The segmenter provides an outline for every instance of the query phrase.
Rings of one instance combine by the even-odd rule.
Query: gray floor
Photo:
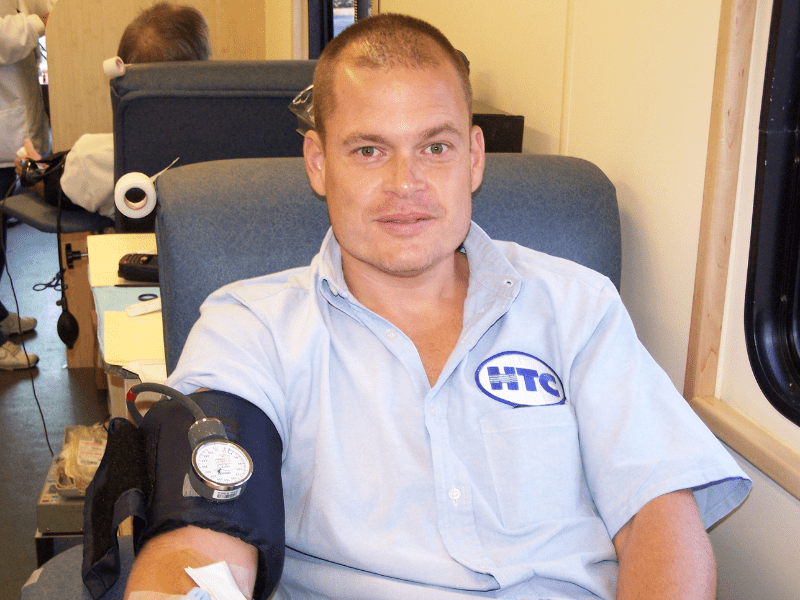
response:
[[[40,404],[52,448],[56,455],[61,451],[64,426],[75,424],[91,424],[104,420],[107,415],[106,395],[95,388],[93,372],[86,369],[67,370],[65,347],[56,334],[56,323],[62,309],[55,304],[61,294],[53,289],[33,291],[33,284],[50,282],[58,270],[56,235],[40,233],[26,225],[16,225],[8,230],[8,265],[21,314],[39,319],[37,330],[22,337],[28,351],[39,355],[41,361],[33,371],[0,372],[0,463],[4,468],[0,490],[0,533],[0,600],[17,600],[22,586],[36,566],[34,538],[36,527],[36,505],[51,458],[36,398]],[[0,281],[0,298],[10,311],[17,312],[8,275],[4,273]],[[20,343],[19,336],[11,340]]]

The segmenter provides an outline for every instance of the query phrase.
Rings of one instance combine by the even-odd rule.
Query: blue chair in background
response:
[[[302,138],[297,132],[297,118],[287,108],[295,96],[312,83],[316,60],[279,60],[275,61],[206,61],[139,64],[127,66],[124,75],[111,80],[111,96],[113,117],[115,181],[129,172],[140,172],[152,177],[178,158],[177,166],[222,159],[302,156]],[[134,220],[118,212],[115,219],[117,232],[154,231],[154,215]]]

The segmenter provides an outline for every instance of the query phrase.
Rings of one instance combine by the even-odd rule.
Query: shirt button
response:
[[[454,487],[449,491],[448,495],[454,502],[458,500],[460,498],[461,494],[460,490],[458,488]]]
[[[388,339],[393,340],[397,337],[397,333],[394,329],[390,329],[385,334]]]
[[[432,406],[430,407],[429,407],[428,411],[430,415],[430,416],[434,417],[436,414],[436,409]]]

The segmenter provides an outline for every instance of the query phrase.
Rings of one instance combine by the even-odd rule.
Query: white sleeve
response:
[[[97,212],[104,216],[113,217],[115,213],[114,196],[114,175],[113,134],[85,134],[78,139],[67,156],[61,180],[61,188],[68,198],[74,203],[92,212]]]
[[[595,329],[575,359],[570,374],[570,389],[579,424],[581,451],[584,469],[595,504],[607,527],[611,537],[650,500],[663,494],[682,489],[691,489],[695,495],[706,529],[742,502],[750,490],[751,482],[713,434],[694,412],[639,340],[632,321],[610,282],[606,287],[607,292],[586,304],[604,308]]]
[[[40,17],[36,15],[26,15],[22,13],[0,17],[0,64],[13,64],[27,57],[38,45],[39,36],[44,35],[45,27]]]
[[[35,14],[40,15],[51,12],[57,0],[20,0],[20,6],[24,5],[28,9],[25,11],[29,14]]]

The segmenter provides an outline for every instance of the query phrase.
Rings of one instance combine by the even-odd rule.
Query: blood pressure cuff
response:
[[[129,515],[134,515],[134,548],[137,553],[147,540],[157,535],[189,525],[214,530],[236,537],[258,549],[258,570],[253,598],[267,598],[277,585],[283,568],[285,536],[281,465],[282,442],[273,424],[259,408],[236,395],[209,391],[190,395],[208,417],[218,418],[225,425],[228,438],[245,448],[253,460],[253,473],[242,494],[234,500],[217,503],[194,494],[186,476],[192,457],[187,433],[194,420],[192,413],[177,401],[165,399],[154,404],[146,413],[139,427],[112,422],[106,452],[94,480],[87,491],[85,510],[83,580],[93,597],[98,599],[119,577],[119,561],[114,532],[119,521]]]
[[[82,570],[83,581],[93,598],[98,599],[115,584],[120,574],[121,566],[116,531],[122,521],[128,517],[133,517],[134,537],[140,533],[146,520],[146,505],[150,487],[144,448],[144,435],[135,425],[126,419],[116,418],[110,421],[105,453],[92,481],[87,488],[84,506],[84,550]]]

